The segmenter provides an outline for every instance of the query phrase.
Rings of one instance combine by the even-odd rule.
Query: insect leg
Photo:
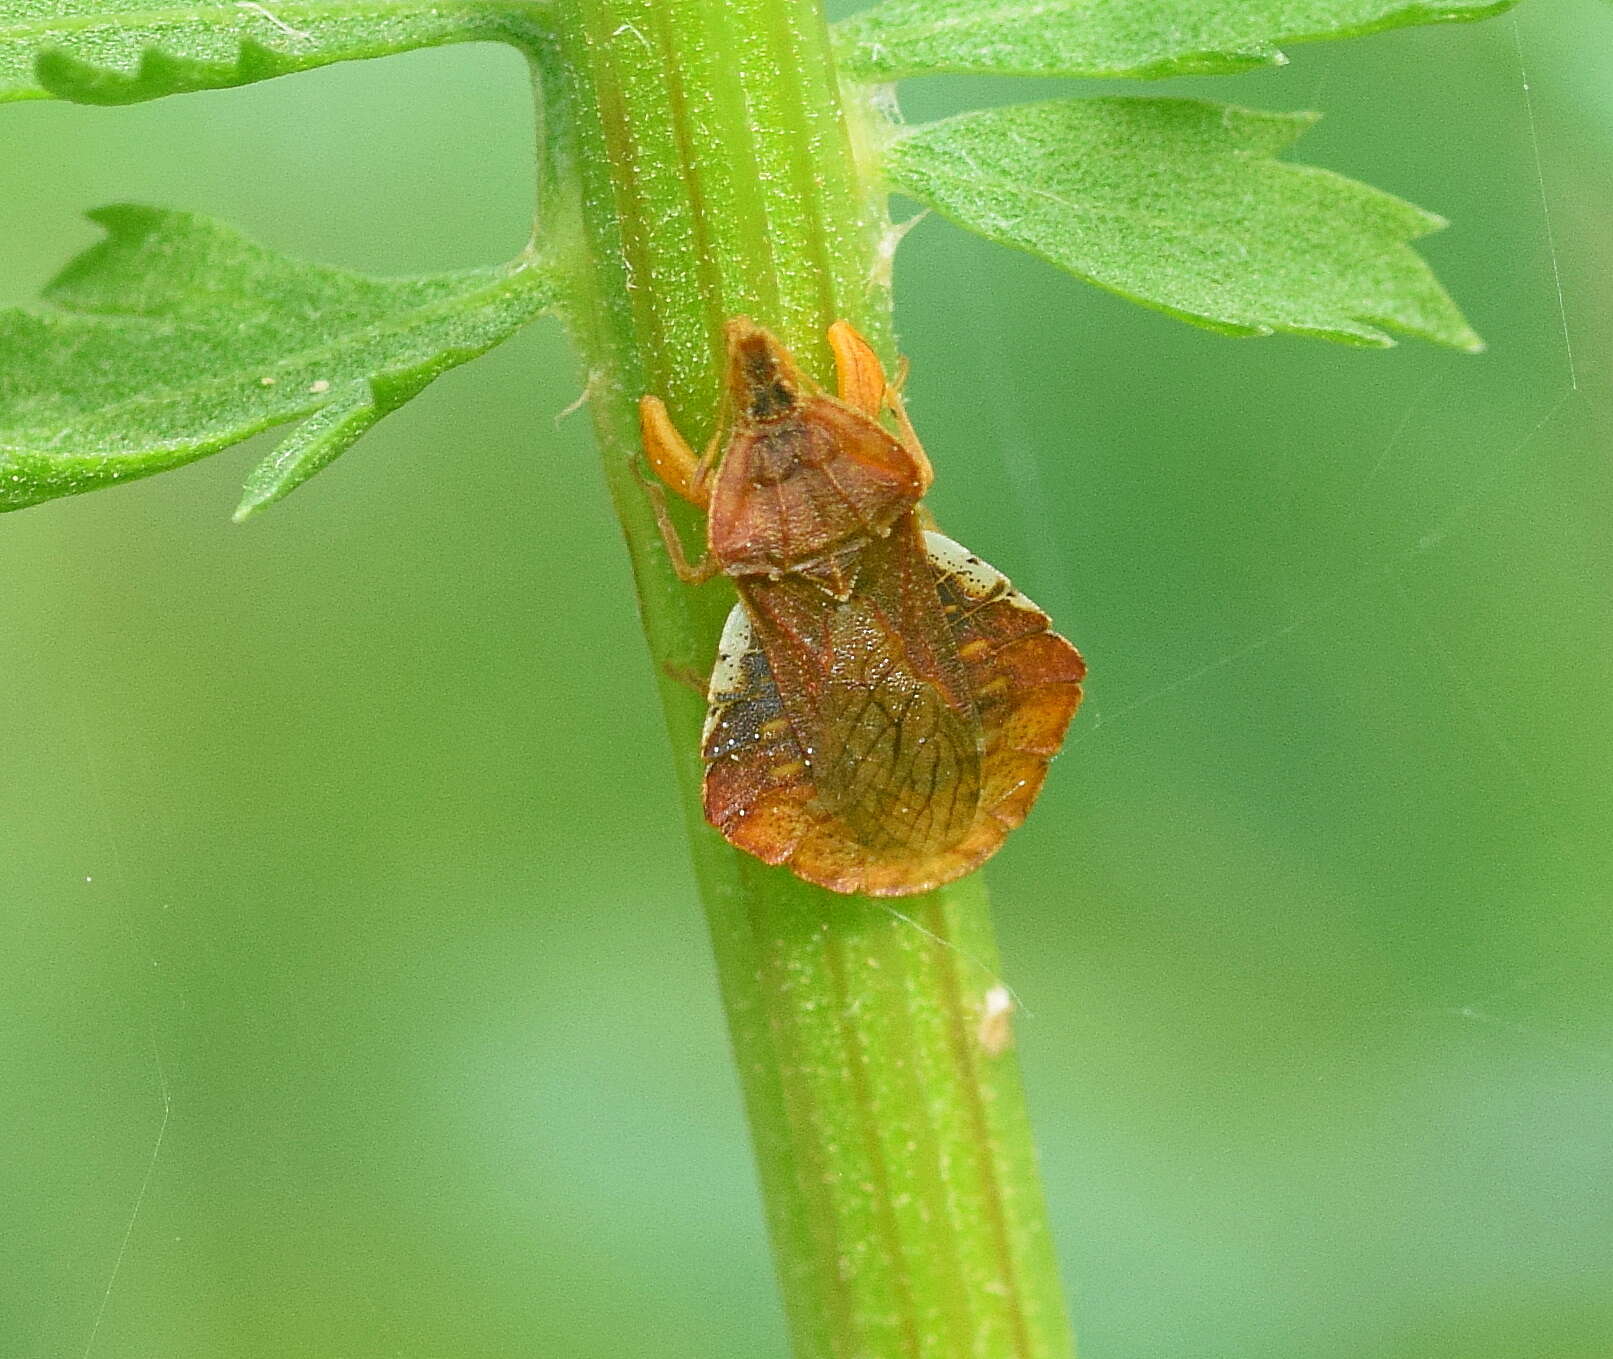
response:
[[[708,552],[698,562],[690,563],[685,552],[681,538],[670,514],[665,491],[661,485],[645,476],[635,462],[631,468],[651,502],[665,547],[674,570],[681,580],[691,584],[701,583],[718,574],[721,568],[718,559]]]
[[[909,369],[907,358],[903,356],[896,381],[884,389],[882,401],[885,409],[890,411],[895,420],[904,443],[920,465],[924,488],[928,489],[934,479],[933,469],[907,414],[899,392],[907,380]]]
[[[710,675],[703,675],[692,667],[678,664],[668,661],[661,664],[661,672],[669,679],[683,687],[688,689],[703,699],[707,697],[710,686]]]
[[[865,339],[846,320],[838,320],[830,327],[827,336],[836,365],[838,398],[842,401],[870,417],[878,418],[884,403],[887,381],[878,357]]]
[[[933,483],[933,470],[899,396],[908,371],[905,357],[895,383],[888,381],[878,358],[869,344],[847,321],[839,320],[829,328],[828,339],[836,364],[839,399],[875,419],[888,410],[894,418],[902,440],[919,464],[924,488]]]
[[[699,458],[676,427],[660,398],[646,395],[640,401],[640,422],[643,445],[650,464],[662,481],[681,497],[702,508],[708,507],[710,495],[708,478],[717,448],[716,439]]]

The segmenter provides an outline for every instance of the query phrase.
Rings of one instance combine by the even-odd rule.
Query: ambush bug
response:
[[[703,742],[705,816],[733,845],[831,891],[896,897],[926,891],[978,867],[1026,816],[1080,700],[1084,662],[1041,611],[991,567],[942,534],[924,531],[916,511],[933,473],[899,399],[870,346],[843,320],[827,332],[837,371],[837,396],[824,393],[769,333],[742,316],[726,324],[726,394],[716,435],[697,457],[655,395],[639,404],[645,452],[661,481],[707,513],[707,554],[689,564],[659,486],[646,480],[673,565],[687,582],[728,574],[741,598],[727,619],[710,682]]]

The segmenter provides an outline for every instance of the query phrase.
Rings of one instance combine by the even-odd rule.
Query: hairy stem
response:
[[[995,946],[979,879],[892,906],[825,893],[730,849],[699,814],[701,699],[676,677],[707,673],[732,592],[720,581],[692,590],[671,573],[645,495],[630,470],[638,449],[635,402],[646,391],[662,396],[690,439],[703,440],[715,419],[722,323],[745,312],[773,330],[820,379],[830,372],[823,332],[842,316],[889,353],[891,308],[883,268],[884,206],[849,129],[818,0],[569,0],[556,8],[556,48],[539,63],[543,121],[542,228],[546,248],[569,255],[577,281],[568,316],[588,366],[597,435],[636,575],[646,632],[658,668],[701,891],[706,903],[795,1350],[804,1359],[1064,1359],[1071,1351],[1015,1060],[1000,1023]]]

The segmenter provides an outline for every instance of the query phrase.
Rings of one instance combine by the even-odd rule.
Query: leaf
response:
[[[484,352],[554,304],[553,278],[531,258],[490,269],[399,279],[374,278],[295,260],[254,244],[223,224],[184,213],[121,204],[91,213],[109,237],[74,260],[45,291],[50,308],[0,311],[0,511],[150,475],[189,462],[292,419],[312,417],[251,475],[238,519],[279,498],[331,461],[381,417],[414,396],[442,372]]]
[[[0,0],[0,101],[52,97],[92,104],[127,104],[175,93],[235,86],[346,60],[374,57],[444,43],[493,39],[531,48],[537,32],[527,7],[456,2],[433,4],[407,0],[362,5],[331,0],[195,0],[170,5],[154,0]]]
[[[1389,329],[1474,351],[1483,345],[1408,241],[1444,226],[1443,220],[1379,190],[1317,168],[1272,159],[1314,121],[1315,115],[1260,112],[1196,100],[1102,98],[1010,106],[902,130],[886,150],[886,172],[893,186],[981,236],[1024,249],[1107,289],[1197,324],[1236,334],[1298,333],[1365,345],[1390,345]]]
[[[886,0],[837,24],[835,32],[842,74],[870,82],[934,73],[1155,78],[1191,74],[1219,74],[1287,62],[1276,44],[1347,37],[1399,26],[1489,17],[1510,7],[1517,0]]]

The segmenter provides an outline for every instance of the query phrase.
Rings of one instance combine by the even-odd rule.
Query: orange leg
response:
[[[709,472],[720,448],[715,437],[703,457],[697,458],[670,418],[663,402],[658,397],[644,396],[640,403],[641,430],[646,456],[661,481],[686,500],[704,509],[710,505]],[[689,583],[700,583],[719,573],[720,563],[708,553],[695,563],[690,563],[668,508],[664,487],[644,475],[635,461],[633,470],[651,501],[671,564],[680,578]]]
[[[866,340],[846,321],[838,320],[830,328],[827,337],[836,364],[838,396],[840,400],[871,417],[877,418],[882,411],[887,383],[880,361]]]
[[[708,552],[695,562],[689,561],[677,528],[671,517],[664,487],[646,477],[634,461],[632,470],[650,500],[671,565],[681,580],[691,584],[698,584],[710,579],[721,571],[721,566],[717,558]]]
[[[640,401],[641,436],[647,458],[658,476],[678,495],[703,509],[708,507],[710,497],[709,478],[719,450],[719,435],[714,435],[703,455],[698,457],[673,423],[663,401],[657,397],[646,395]]]
[[[933,470],[901,402],[900,391],[907,377],[907,362],[903,360],[901,370],[894,384],[888,381],[878,358],[869,344],[848,322],[839,319],[828,330],[828,340],[836,363],[838,395],[843,402],[875,419],[888,410],[894,418],[902,440],[920,465],[925,489],[933,482]]]
[[[933,469],[907,414],[899,393],[907,380],[909,369],[908,360],[903,356],[896,382],[886,388],[883,397],[885,407],[889,409],[895,419],[904,442],[921,465],[925,490],[933,483],[934,477]]]

